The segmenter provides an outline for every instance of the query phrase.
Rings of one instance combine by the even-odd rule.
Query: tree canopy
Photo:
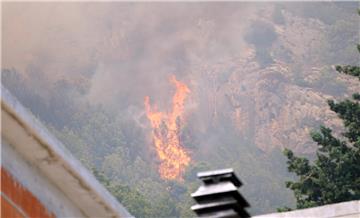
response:
[[[338,117],[343,120],[343,123],[346,130],[342,133],[342,137],[335,137],[330,128],[321,126],[319,131],[315,131],[311,133],[312,139],[317,143],[318,147],[315,161],[311,162],[306,158],[302,157],[297,157],[290,149],[285,149],[284,153],[287,158],[288,170],[299,177],[299,181],[287,181],[285,186],[293,191],[296,199],[296,208],[299,209],[323,205],[327,204],[360,199],[360,106],[359,102],[360,98],[360,93],[354,93],[352,98],[337,102],[333,100],[328,100],[328,104],[331,110],[337,113]],[[347,74],[356,77],[360,80],[360,66],[355,66],[347,65],[345,66],[336,66],[336,70],[340,73]],[[277,210],[281,211],[292,210],[286,207]],[[360,53],[360,44],[356,47]]]

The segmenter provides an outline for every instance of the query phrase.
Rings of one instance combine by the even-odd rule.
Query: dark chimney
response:
[[[203,172],[198,173],[197,177],[202,180],[204,184],[199,187],[197,191],[191,194],[191,195],[197,203],[197,204],[190,208],[200,217],[229,218],[250,217],[250,215],[246,212],[244,208],[249,206],[248,202],[244,199],[238,191],[238,189],[242,184],[239,180],[234,173],[233,169],[224,169],[220,170]]]

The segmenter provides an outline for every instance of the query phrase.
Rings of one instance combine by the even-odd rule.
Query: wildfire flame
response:
[[[184,114],[184,102],[191,90],[183,83],[177,80],[175,76],[170,76],[170,82],[176,87],[176,91],[172,99],[172,110],[167,113],[158,111],[156,105],[151,108],[149,96],[146,96],[144,101],[147,117],[149,120],[153,129],[152,136],[157,153],[160,160],[159,173],[161,178],[171,180],[182,180],[182,175],[186,167],[190,162],[190,157],[186,150],[181,145],[179,134],[181,125],[184,121],[183,112]]]

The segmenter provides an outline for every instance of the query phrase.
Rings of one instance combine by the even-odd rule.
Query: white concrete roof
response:
[[[336,218],[360,218],[360,200],[355,201],[351,201],[334,204],[332,204],[316,207],[296,210],[288,212],[276,213],[262,215],[258,216],[254,216],[253,218]]]
[[[122,205],[107,191],[85,167],[76,159],[72,155],[59,140],[58,140],[30,113],[1,85],[1,109],[2,121],[1,135],[8,141],[12,147],[30,163],[36,167],[53,183],[81,210],[84,216],[93,217],[132,217]]]

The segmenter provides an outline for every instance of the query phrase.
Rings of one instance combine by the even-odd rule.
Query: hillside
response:
[[[359,40],[358,27],[359,19],[356,13],[357,3],[325,3],[217,3],[197,4],[177,3],[172,4],[160,3],[145,4],[137,3],[123,3],[101,4],[100,8],[92,4],[33,4],[13,21],[22,8],[19,4],[5,3],[3,7],[3,54],[2,83],[60,139],[86,167],[90,168],[115,196],[137,217],[186,217],[192,214],[189,208],[192,203],[190,194],[199,185],[194,174],[200,170],[233,167],[245,185],[240,189],[252,207],[250,211],[252,215],[273,212],[279,207],[294,204],[293,196],[285,187],[284,182],[290,178],[281,150],[286,147],[312,158],[315,146],[308,133],[322,124],[340,131],[342,127],[341,122],[326,104],[326,99],[343,99],[360,88],[346,77],[335,72],[332,65],[358,62],[355,45]],[[172,120],[172,124],[176,126],[180,143],[191,159],[186,165],[181,179],[176,180],[160,178],[158,167],[162,162],[154,145],[154,135],[169,130],[159,124],[159,130],[154,130],[144,103],[145,96],[149,96],[151,107],[168,114],[170,110],[175,89],[169,80],[172,74],[190,89],[181,116]],[[65,20],[63,10],[68,10],[70,14]],[[58,18],[44,23],[50,17]]]

